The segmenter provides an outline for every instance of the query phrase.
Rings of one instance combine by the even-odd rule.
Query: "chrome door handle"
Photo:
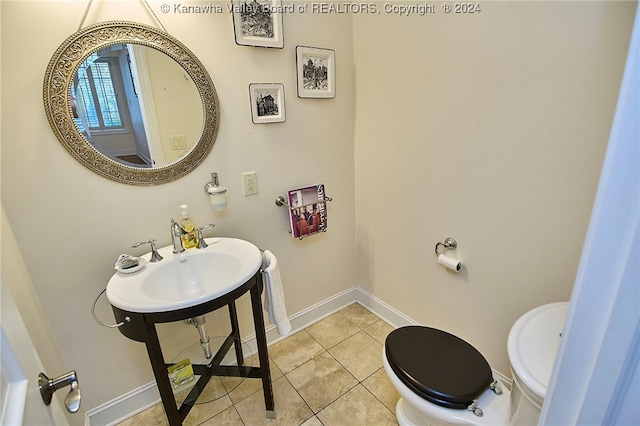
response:
[[[71,413],[75,413],[79,410],[81,398],[81,393],[78,384],[77,374],[76,374],[75,370],[50,380],[45,374],[41,372],[38,377],[38,381],[39,389],[45,405],[50,405],[54,392],[59,389],[66,386],[71,386],[71,389],[65,398],[65,405],[67,410]]]

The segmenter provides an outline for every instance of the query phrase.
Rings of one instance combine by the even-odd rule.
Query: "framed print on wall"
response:
[[[252,122],[257,124],[281,122],[285,122],[284,85],[280,83],[253,83],[249,85]]]
[[[243,45],[259,47],[284,48],[283,38],[282,7],[281,0],[232,0],[232,11],[234,26],[235,40],[238,45]]]
[[[335,98],[335,51],[330,49],[325,49],[301,46],[296,46],[296,53],[297,75],[297,89],[299,98]]]

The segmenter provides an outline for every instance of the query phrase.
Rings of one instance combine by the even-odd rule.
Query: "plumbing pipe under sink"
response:
[[[200,344],[204,352],[206,359],[211,359],[213,355],[212,354],[210,346],[210,339],[205,330],[204,325],[206,321],[205,316],[201,315],[190,319],[190,323],[194,325],[198,331],[200,338]]]

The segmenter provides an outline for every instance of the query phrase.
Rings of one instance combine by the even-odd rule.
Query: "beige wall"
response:
[[[471,342],[487,357],[492,367],[508,375],[507,338],[511,325],[521,315],[537,305],[569,299],[594,198],[620,84],[636,4],[628,2],[482,2],[482,13],[468,16],[438,13],[430,16],[394,17],[385,14],[357,16],[354,20],[354,50],[356,101],[355,157],[358,281],[363,287],[421,324],[445,329]],[[456,238],[460,247],[451,254],[463,260],[463,270],[456,276],[437,265],[433,246],[448,236]]]
[[[55,340],[51,325],[45,316],[41,300],[36,293],[32,280],[20,252],[11,227],[2,207],[0,227],[1,238],[0,253],[2,257],[2,282],[11,293],[15,303],[19,307],[22,318],[29,331],[33,345],[38,352],[46,369],[45,373],[51,376],[62,374],[64,369],[64,362],[61,358],[59,347]],[[6,325],[4,313],[2,311],[2,323]]]
[[[343,15],[285,17],[285,49],[279,50],[235,45],[232,20],[228,13],[199,15],[158,14],[165,28],[194,52],[208,70],[216,86],[221,106],[221,125],[216,144],[207,159],[189,175],[173,183],[143,188],[115,183],[86,170],[66,152],[49,127],[42,104],[42,83],[46,67],[57,46],[76,30],[88,2],[45,1],[41,2],[2,1],[2,203],[67,369],[77,369],[83,392],[82,410],[91,409],[153,380],[144,345],[125,339],[119,332],[99,326],[91,317],[91,305],[112,274],[116,258],[123,252],[141,254],[145,251],[128,248],[134,242],[156,237],[160,245],[169,244],[169,219],[180,215],[179,204],[189,204],[191,216],[200,224],[217,223],[213,235],[244,238],[274,252],[280,260],[289,314],[295,313],[355,285],[353,132],[354,112],[351,17]],[[303,241],[293,239],[288,232],[287,210],[275,206],[274,199],[291,188],[323,182],[334,201],[328,208],[329,232]],[[295,45],[335,48],[337,67],[337,98],[330,100],[299,99],[296,95]],[[257,82],[281,82],[285,85],[286,123],[257,125],[251,123],[248,85]],[[141,1],[127,2],[94,2],[85,25],[107,20],[125,19],[153,25]],[[161,330],[166,356],[173,357],[186,346],[198,341],[195,328],[180,323],[166,326]],[[229,208],[221,215],[214,213],[203,188],[214,170],[228,190]],[[241,172],[257,171],[259,195],[243,197]],[[239,305],[243,336],[253,333],[248,300]],[[227,328],[225,313],[211,315],[207,327],[212,336]],[[106,320],[113,319],[106,300],[101,299],[96,313]],[[74,415],[74,422],[83,423],[82,415]]]
[[[150,97],[153,101],[161,140],[154,147],[153,158],[162,158],[165,162],[155,164],[167,164],[178,160],[190,150],[195,143],[199,139],[203,121],[203,112],[199,94],[193,81],[181,67],[165,54],[154,49],[144,49],[152,93]],[[170,137],[174,135],[184,135],[186,143],[184,149],[173,149]],[[154,151],[160,151],[159,156]]]

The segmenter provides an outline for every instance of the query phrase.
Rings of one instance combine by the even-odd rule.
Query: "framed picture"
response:
[[[281,0],[232,0],[232,11],[234,26],[235,40],[238,45],[243,45],[260,47],[283,48],[283,38],[282,7]]]
[[[300,46],[296,46],[296,52],[297,74],[297,86],[298,96],[302,98],[335,98],[335,54],[334,50]]]
[[[249,85],[252,120],[254,124],[281,122],[285,122],[284,90],[284,85],[280,83],[253,83]]]

